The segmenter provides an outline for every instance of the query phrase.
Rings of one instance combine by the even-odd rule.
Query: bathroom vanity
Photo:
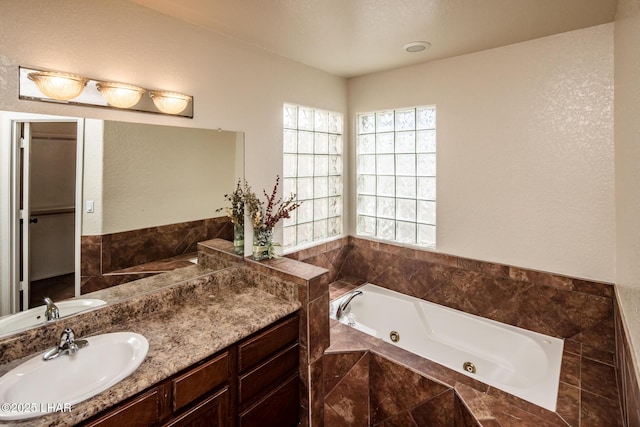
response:
[[[103,412],[82,425],[87,426],[148,426],[152,425],[181,426],[205,425],[210,426],[296,426],[299,419],[298,355],[299,351],[298,337],[299,323],[298,315],[294,314],[270,326],[161,382],[120,404]]]
[[[301,329],[298,312],[301,307],[295,286],[276,280],[267,287],[264,280],[257,281],[242,267],[231,267],[97,309],[53,322],[0,340],[0,376],[54,345],[65,327],[72,327],[78,339],[111,332],[129,331],[143,335],[149,341],[149,349],[145,359],[135,372],[105,391],[74,405],[69,412],[53,412],[39,417],[16,421],[0,422],[0,426],[147,426],[151,425],[184,426],[209,425],[232,426],[278,426],[297,425],[300,413],[299,338]]]

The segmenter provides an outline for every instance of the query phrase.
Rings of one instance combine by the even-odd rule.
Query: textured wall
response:
[[[246,176],[258,191],[273,184],[275,175],[282,172],[282,103],[293,102],[346,113],[346,80],[308,67],[193,25],[182,22],[124,0],[3,0],[0,18],[0,110],[18,111],[192,127],[240,131],[245,132]],[[178,91],[194,95],[194,119],[188,119],[122,111],[78,107],[18,100],[18,65],[74,72],[94,78],[127,82],[149,88],[158,88]]]
[[[349,80],[349,108],[351,113],[410,106],[436,104],[437,111],[437,250],[446,253],[599,280],[614,281],[613,112],[613,23],[476,53]],[[352,188],[355,181],[352,173],[350,180]],[[352,157],[350,167],[356,168]]]
[[[236,133],[205,130],[107,121],[104,126],[103,188],[102,199],[103,228],[98,234],[111,233],[202,219],[218,215],[214,211],[227,205],[224,196],[235,188],[238,176],[242,176],[242,170],[235,172],[235,159],[236,145]]]
[[[621,322],[626,329],[629,342],[631,359],[627,358],[625,362],[632,366],[635,364],[635,370],[625,367],[635,377],[640,369],[640,262],[640,220],[640,193],[637,188],[640,181],[640,88],[640,3],[640,0],[620,0],[615,23],[615,163],[617,246],[616,257],[618,302],[620,306],[622,318]],[[637,406],[630,405],[630,425],[640,425],[640,414]],[[637,391],[634,402],[640,401]]]

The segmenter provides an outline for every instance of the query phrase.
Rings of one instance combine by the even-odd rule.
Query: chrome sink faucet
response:
[[[54,302],[48,297],[44,297],[44,301],[46,304],[45,317],[47,322],[49,322],[53,320],[59,319],[60,316],[58,307],[54,304]]]
[[[359,295],[361,295],[364,293],[361,291],[352,291],[347,299],[339,305],[336,311],[336,319],[339,320],[346,314],[347,314],[350,309],[349,305],[352,299]]]
[[[76,353],[81,348],[85,347],[89,344],[88,341],[83,339],[75,340],[75,334],[71,328],[65,328],[61,334],[59,344],[57,347],[51,349],[45,353],[42,358],[46,361],[54,359],[61,355],[67,354],[72,355]]]

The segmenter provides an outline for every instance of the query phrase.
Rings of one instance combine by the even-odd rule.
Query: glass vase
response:
[[[273,229],[261,227],[254,229],[253,238],[253,248],[252,255],[254,260],[262,260],[272,258],[275,256],[273,238]]]
[[[244,224],[234,224],[234,228],[233,230],[234,234],[233,237],[234,253],[238,255],[244,255]]]

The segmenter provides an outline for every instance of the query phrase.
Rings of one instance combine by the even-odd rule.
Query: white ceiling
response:
[[[352,77],[388,69],[474,52],[614,21],[617,0],[130,0],[141,5],[226,35],[280,55],[339,76]],[[431,43],[431,48],[419,53],[407,53],[401,49],[404,44],[419,40]]]

